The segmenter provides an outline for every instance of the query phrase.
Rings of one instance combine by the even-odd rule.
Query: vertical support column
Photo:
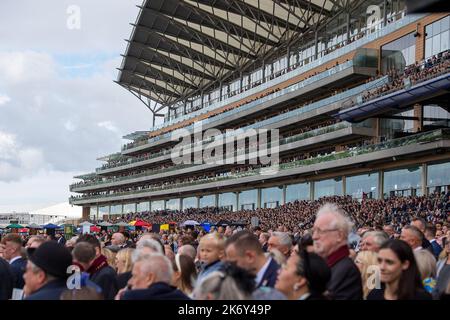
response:
[[[83,205],[82,212],[82,219],[85,220],[89,220],[90,218],[90,207],[84,207]]]
[[[384,0],[383,7],[383,26],[386,26],[387,24],[387,0]]]
[[[427,186],[428,178],[428,165],[425,163],[423,163],[422,166],[422,195],[428,195],[428,190]]]
[[[286,52],[287,59],[286,68],[289,69],[290,65],[290,46],[288,46],[287,49],[287,54]]]
[[[219,194],[214,194],[214,198],[215,196],[214,201],[215,205],[213,206],[218,207]]]
[[[196,197],[197,201],[197,203],[196,207],[199,208],[200,208],[200,197]]]
[[[315,196],[314,191],[315,183],[316,182],[312,181],[310,183],[310,200],[313,201]]]
[[[261,208],[261,189],[259,188],[255,190],[257,190],[257,199],[256,208],[259,209]]]
[[[264,69],[266,69],[265,60],[263,60],[262,65],[262,83],[266,82],[265,81],[266,74],[266,70]]]
[[[384,170],[380,170],[379,172],[378,181],[378,199],[383,199],[384,187]]]
[[[375,144],[381,142],[381,119],[379,118],[374,118],[373,121],[375,133],[375,137],[373,139],[373,143]]]
[[[423,106],[418,104],[417,104],[415,105],[414,106],[414,117],[418,118],[418,120],[414,120],[414,123],[413,128],[414,132],[419,132],[423,130]]]
[[[223,85],[222,81],[220,81],[219,92],[219,101],[222,101],[223,99],[223,91],[222,93],[223,89]]]
[[[96,210],[96,214],[98,220],[99,212],[99,207],[97,203]],[[103,215],[102,218],[103,220]]]
[[[316,28],[314,42],[315,46],[314,44],[315,51],[314,56],[315,60],[317,59],[318,55],[318,31]]]
[[[347,17],[346,25],[347,41],[350,39],[350,22],[351,16],[349,12],[347,12],[346,19]]]
[[[343,192],[342,196],[346,196],[346,176],[342,176],[342,194]]]
[[[180,212],[182,209],[182,199],[180,196],[179,201],[179,207],[178,205]]]
[[[285,205],[286,203],[286,192],[287,186],[285,185],[283,185],[282,198],[282,205]]]

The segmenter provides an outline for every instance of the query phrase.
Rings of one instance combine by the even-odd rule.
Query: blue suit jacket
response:
[[[158,282],[153,284],[147,289],[139,289],[126,291],[122,296],[121,300],[191,300],[185,294],[176,288],[162,282]]]
[[[271,257],[271,261],[268,266],[260,282],[260,283],[257,284],[257,288],[262,287],[274,287],[277,279],[278,273],[278,271],[280,267],[278,263],[272,258]]]
[[[63,292],[67,289],[66,281],[64,280],[55,280],[46,284],[42,287],[24,299],[27,300],[60,300],[60,297]]]
[[[435,257],[437,258],[440,254],[443,249],[442,248],[436,241],[429,242],[431,243],[431,248]]]
[[[27,263],[27,259],[20,258],[16,260],[10,265],[14,278],[14,288],[24,289],[23,288],[24,286],[24,282],[23,275],[25,272],[26,267]]]

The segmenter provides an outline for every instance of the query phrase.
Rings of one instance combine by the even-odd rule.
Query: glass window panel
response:
[[[200,208],[209,207],[213,207],[216,205],[215,201],[216,195],[209,195],[201,197],[200,198]]]
[[[427,179],[428,177],[427,185],[430,186],[445,186],[450,185],[450,162],[449,162],[444,163],[431,165],[428,166],[428,170]]]
[[[135,203],[132,203],[128,204],[124,204],[123,213],[128,213],[135,212]]]
[[[257,190],[247,190],[239,193],[239,209],[250,210],[256,209],[257,205]]]
[[[449,38],[450,32],[448,30],[442,33],[441,34],[441,45],[440,52],[442,52],[450,48],[449,45]]]
[[[261,189],[261,207],[264,208],[272,208],[277,207],[281,205],[283,201],[283,188],[277,187],[272,187],[270,188],[265,188]]]
[[[112,205],[111,208],[111,214],[121,214],[123,213],[122,209],[123,209],[121,204],[119,205]]]
[[[440,21],[437,21],[433,23],[433,36],[438,35],[441,31],[441,26]]]
[[[237,197],[235,193],[231,192],[227,193],[223,193],[218,195],[219,196],[218,203],[218,207],[221,208],[227,209],[231,211],[237,210],[236,209],[236,205]]]
[[[183,201],[183,209],[193,208],[197,208],[197,198],[195,197],[187,197],[189,198],[185,198],[181,201]]]
[[[377,198],[378,194],[378,181],[379,173],[371,173],[369,174],[365,174],[356,176],[346,177],[346,195],[350,195],[354,198],[358,198],[359,199],[367,197],[368,198]]]
[[[151,201],[151,210],[153,211],[157,211],[164,210],[165,201],[163,200],[154,200],[156,201]]]
[[[435,55],[440,52],[440,35],[435,35],[433,38],[433,44],[432,51],[432,55]]]
[[[141,202],[137,204],[137,211],[139,212],[150,211],[150,202],[148,201],[146,202]]]
[[[328,196],[341,195],[342,195],[342,179],[340,176],[339,178],[323,180],[321,181],[316,181],[314,184],[314,199],[316,200],[322,197]]]
[[[431,38],[432,36],[432,29],[431,25],[427,25],[425,28],[426,35],[426,39]]]
[[[309,182],[307,183],[303,183],[287,185],[286,188],[286,202],[293,202],[297,200],[309,200],[310,198],[310,184]]]
[[[441,20],[441,32],[445,31],[450,29],[450,16],[448,16],[442,19]]]
[[[103,207],[99,207],[99,218],[103,218],[105,215],[109,215],[109,208],[110,210],[109,206],[101,206]]]
[[[169,210],[180,210],[180,199],[171,199],[166,201],[166,209]]]
[[[388,171],[384,172],[384,197],[388,197],[394,195],[405,196],[409,196],[414,194],[419,195],[421,194],[421,180],[422,166],[417,166],[419,167],[414,167],[403,169]]]
[[[429,58],[432,54],[432,38],[428,38],[427,40],[426,38],[425,49],[425,58]]]

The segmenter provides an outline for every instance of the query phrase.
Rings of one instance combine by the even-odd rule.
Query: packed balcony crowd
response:
[[[328,197],[313,201],[296,201],[279,207],[233,212],[217,208],[189,209],[182,212],[142,212],[121,216],[121,220],[147,219],[153,225],[148,230],[107,229],[78,234],[67,240],[64,233],[23,236],[17,233],[6,234],[0,241],[0,299],[10,299],[15,288],[14,299],[37,300],[279,300],[415,300],[448,299],[450,294],[450,240],[449,193],[435,193],[428,196],[381,199],[363,199],[359,201],[350,197]],[[79,271],[80,287],[67,287],[68,267]],[[210,225],[183,224],[187,219],[208,220]],[[154,231],[154,224],[170,222],[172,227]],[[259,221],[251,220],[255,215]]]

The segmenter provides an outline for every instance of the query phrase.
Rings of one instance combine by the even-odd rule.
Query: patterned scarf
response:
[[[108,264],[106,256],[102,255],[99,256],[99,257],[95,259],[88,269],[85,271],[91,275],[95,274],[97,272],[101,269],[107,266],[108,266]]]

